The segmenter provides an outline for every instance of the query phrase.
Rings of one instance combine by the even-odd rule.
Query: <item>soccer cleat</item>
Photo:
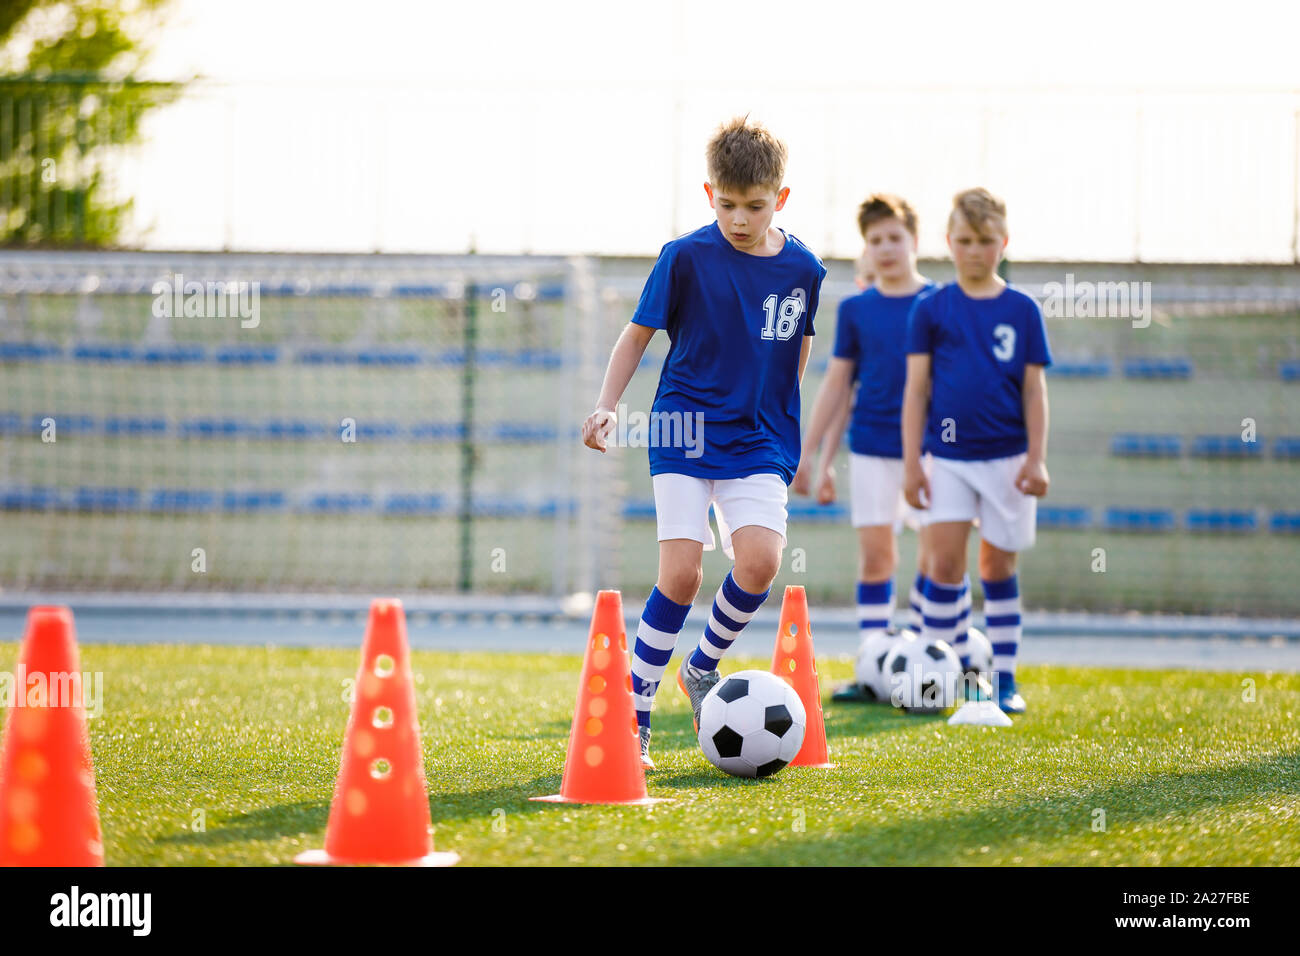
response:
[[[1027,708],[1024,699],[1017,693],[1015,680],[1013,676],[1008,680],[999,681],[998,694],[998,706],[1005,713],[1023,714]]]
[[[643,769],[655,769],[655,765],[649,754],[649,745],[651,737],[651,728],[647,726],[643,726],[639,728],[640,738],[641,762]]]
[[[717,670],[705,672],[690,665],[689,658],[685,658],[679,668],[677,678],[678,687],[690,698],[693,714],[694,726],[698,735],[702,704],[709,691],[719,682],[720,676]]]
[[[873,689],[857,682],[850,681],[842,685],[833,692],[831,700],[835,702],[854,702],[877,703],[882,702]]]

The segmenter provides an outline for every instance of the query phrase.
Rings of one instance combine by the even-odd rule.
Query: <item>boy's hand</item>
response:
[[[617,421],[617,416],[611,409],[598,407],[584,422],[582,432],[583,441],[586,446],[600,451],[604,453],[607,448],[606,437],[615,426]]]
[[[919,509],[927,508],[930,500],[931,492],[928,479],[920,462],[905,462],[904,471],[904,496],[910,506]]]
[[[1040,497],[1044,496],[1047,492],[1050,480],[1045,464],[1042,460],[1033,460],[1027,459],[1020,469],[1015,480],[1016,488],[1025,494]]]
[[[817,491],[817,500],[819,505],[830,505],[836,501],[835,473],[833,466],[829,466],[824,469]]]
[[[795,473],[791,486],[792,490],[797,494],[806,496],[810,493],[811,487],[811,479],[812,465],[806,460],[801,460]]]

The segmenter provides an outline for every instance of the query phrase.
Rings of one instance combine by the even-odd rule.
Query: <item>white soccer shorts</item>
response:
[[[684,538],[700,541],[706,551],[715,549],[716,545],[708,514],[711,503],[723,549],[727,557],[734,560],[731,538],[732,529],[752,525],[766,527],[781,534],[784,546],[787,520],[788,488],[783,478],[776,474],[759,474],[733,479],[707,479],[673,473],[661,473],[652,477],[656,511],[658,541]]]
[[[851,526],[855,527],[892,525],[895,534],[900,534],[905,524],[916,531],[921,525],[919,513],[907,503],[903,495],[903,461],[898,459],[850,453]]]
[[[969,461],[925,456],[931,491],[929,507],[922,512],[924,524],[979,519],[982,537],[997,548],[1017,553],[1031,547],[1035,541],[1037,497],[1025,494],[1014,486],[1015,477],[1028,456],[1025,452],[1015,456],[996,459]]]

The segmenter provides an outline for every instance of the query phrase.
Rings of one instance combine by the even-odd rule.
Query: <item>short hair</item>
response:
[[[999,228],[1004,236],[1007,230],[1006,221],[1006,203],[981,187],[977,187],[959,192],[954,196],[953,209],[950,214],[948,226],[951,231],[954,219],[959,213],[977,234],[986,236],[991,225]]]
[[[783,184],[787,152],[786,146],[760,123],[750,123],[747,116],[734,118],[720,125],[708,144],[706,154],[708,175],[714,188],[745,191],[757,186],[766,186],[778,191]]]
[[[870,196],[861,205],[858,212],[858,228],[864,239],[869,226],[877,222],[891,218],[897,218],[913,237],[917,239],[917,215],[912,206],[905,200],[893,194],[878,193]]]

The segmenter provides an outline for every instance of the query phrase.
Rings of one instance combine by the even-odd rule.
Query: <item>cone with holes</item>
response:
[[[0,866],[104,866],[104,859],[96,802],[95,780],[84,707],[84,690],[72,613],[67,607],[31,607],[17,672],[10,676],[10,693],[0,696],[0,702],[10,704],[0,751]]]
[[[816,667],[806,594],[803,586],[787,586],[784,593],[778,633],[773,656],[772,672],[786,681],[795,689],[805,707],[807,723],[803,745],[789,766],[827,768],[833,766],[829,761],[819,683]]]
[[[324,850],[307,851],[294,858],[299,864],[445,866],[459,862],[457,853],[435,853],[403,608],[399,599],[383,599],[372,602],[337,781],[329,816]]]
[[[541,801],[566,803],[647,805],[661,801],[648,796],[640,755],[639,736],[631,690],[630,664],[620,591],[604,589],[597,594],[578,691],[560,794],[529,798]]]

